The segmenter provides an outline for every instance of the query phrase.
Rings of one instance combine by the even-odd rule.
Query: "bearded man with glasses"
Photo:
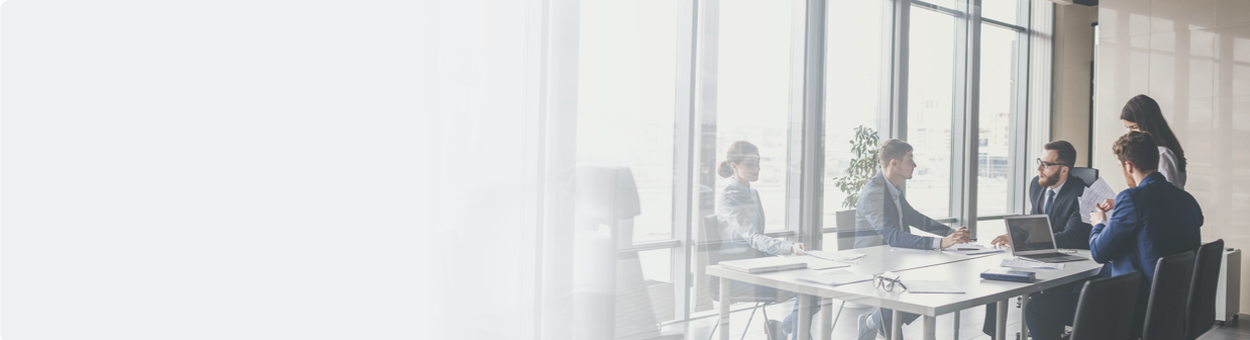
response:
[[[1076,149],[1067,141],[1060,140],[1045,144],[1043,153],[1037,160],[1037,174],[1030,183],[1029,196],[1032,207],[1029,214],[1046,214],[1053,229],[1055,242],[1059,248],[1074,249],[1089,249],[1089,240],[1092,226],[1082,221],[1078,198],[1082,195],[1087,185],[1080,177],[1070,175],[1070,171],[1077,157]],[[996,325],[996,306],[992,303],[986,305],[986,313],[982,331],[987,335],[994,336]],[[1009,245],[1006,233],[995,238],[991,243],[997,246]],[[1065,287],[1053,288],[1059,291],[1071,288]],[[1027,233],[1014,233],[1018,235],[1027,235]],[[1022,244],[1025,240],[1014,240]]]

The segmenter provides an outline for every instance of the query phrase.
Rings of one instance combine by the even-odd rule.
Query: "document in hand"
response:
[[[799,281],[836,286],[851,283],[867,281],[871,280],[873,276],[869,274],[857,274],[844,269],[840,269],[832,272],[798,278]]]
[[[1080,215],[1084,223],[1091,223],[1089,214],[1096,209],[1096,205],[1101,203],[1108,199],[1114,200],[1117,194],[1101,177],[1083,191],[1085,192],[1079,198]]]

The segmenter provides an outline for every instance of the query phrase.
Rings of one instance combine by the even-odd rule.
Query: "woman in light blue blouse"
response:
[[[727,153],[726,160],[719,164],[718,175],[731,179],[718,197],[716,213],[722,238],[728,243],[720,252],[738,254],[755,250],[768,256],[785,255],[796,255],[805,249],[803,244],[770,237],[764,234],[765,228],[765,217],[758,191],[750,187],[750,183],[759,180],[760,160],[758,148],[749,142],[737,141],[731,145]],[[798,302],[796,300],[794,310],[783,322],[768,320],[770,337],[777,338],[779,331],[789,333],[791,339],[797,338],[797,322]],[[774,289],[745,284],[732,288],[735,294],[741,291],[748,292],[753,291],[757,294],[770,294]],[[812,308],[810,313],[814,314],[819,308]]]

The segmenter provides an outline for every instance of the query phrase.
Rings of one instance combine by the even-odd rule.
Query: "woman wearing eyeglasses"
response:
[[[1122,109],[1121,120],[1125,127],[1132,131],[1148,133],[1157,143],[1160,155],[1157,171],[1163,175],[1167,181],[1180,189],[1184,189],[1186,181],[1186,160],[1183,149],[1165,119],[1157,102],[1148,96],[1144,95],[1137,95],[1129,100]]]
[[[760,170],[760,156],[757,146],[745,141],[737,141],[730,146],[725,160],[719,165],[718,174],[722,177],[731,179],[718,198],[716,212],[722,238],[728,243],[720,253],[742,254],[753,249],[769,256],[799,254],[805,249],[803,244],[770,237],[764,234],[765,228],[765,218],[761,200],[757,190],[750,187],[750,183],[758,181]],[[768,320],[770,339],[782,339],[785,333],[797,334],[797,323],[798,301],[796,301],[794,311],[782,322]],[[743,284],[732,288],[735,295],[740,293],[772,295],[774,290],[769,288]],[[815,313],[818,308],[812,308],[810,312]]]

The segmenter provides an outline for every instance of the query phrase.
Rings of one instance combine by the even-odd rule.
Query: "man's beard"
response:
[[[1058,180],[1060,175],[1059,171],[1051,175],[1043,177],[1039,175],[1039,185],[1043,187],[1050,187],[1058,183]]]

